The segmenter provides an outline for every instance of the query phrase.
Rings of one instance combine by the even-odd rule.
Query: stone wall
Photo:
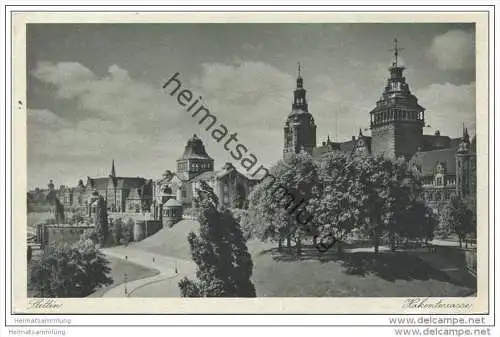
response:
[[[41,224],[37,226],[37,242],[43,247],[48,246],[52,246],[66,244],[70,244],[70,245],[79,241],[81,236],[85,230],[94,229],[94,226],[84,225],[85,226],[77,225],[73,226],[73,225],[64,224],[54,225]]]
[[[422,140],[422,130],[419,126],[412,122],[399,121],[389,124],[376,127],[372,129],[372,153],[377,155],[382,153],[389,157],[398,157],[403,155],[408,159],[415,153]]]
[[[162,223],[160,220],[136,220],[135,222],[134,229],[133,233],[134,241],[140,241],[154,234],[163,228]]]

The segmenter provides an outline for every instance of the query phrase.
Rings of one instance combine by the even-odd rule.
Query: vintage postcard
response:
[[[490,300],[489,189],[488,161],[489,115],[489,26],[487,12],[429,12],[238,13],[20,12],[12,14],[13,106],[13,164],[11,284],[13,313],[90,314],[410,314],[487,314]]]

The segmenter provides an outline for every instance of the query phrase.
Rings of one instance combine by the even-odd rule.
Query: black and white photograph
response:
[[[478,165],[480,154],[489,153],[485,139],[478,148],[477,73],[477,24],[471,22],[239,22],[82,22],[26,23],[25,30],[26,99],[13,102],[26,113],[26,190],[22,192],[26,212],[25,235],[25,290],[31,310],[57,308],[61,300],[75,298],[93,301],[121,298],[162,301],[166,303],[175,298],[329,298],[333,299],[372,298],[372,313],[380,299],[400,299],[399,308],[408,309],[472,310],[471,301],[461,305],[460,299],[476,298],[488,275],[478,273],[478,246],[488,244],[480,241],[478,228],[487,229],[487,214],[479,215],[479,180],[489,174],[486,164]]]

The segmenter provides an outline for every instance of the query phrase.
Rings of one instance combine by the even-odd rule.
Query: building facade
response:
[[[138,177],[120,177],[116,175],[114,162],[113,160],[110,172],[109,177],[99,177],[95,178],[87,177],[86,184],[80,179],[76,187],[69,187],[61,185],[59,189],[55,189],[51,179],[48,190],[43,190],[37,189],[28,192],[28,201],[29,209],[38,208],[49,200],[56,198],[61,203],[64,208],[65,212],[87,214],[91,203],[92,195],[96,193],[105,198],[109,212],[127,213],[134,213],[149,212],[152,200],[153,190],[153,182],[144,178]]]
[[[424,198],[428,204],[436,210],[440,209],[453,197],[475,197],[476,185],[476,153],[475,136],[470,142],[468,131],[464,125],[462,137],[453,138],[443,135],[437,130],[433,135],[423,134],[423,129],[425,125],[425,109],[419,105],[417,97],[411,93],[409,86],[403,73],[405,68],[397,64],[398,51],[397,43],[395,39],[394,52],[394,61],[389,69],[389,76],[381,97],[376,103],[375,107],[368,113],[371,132],[371,136],[364,136],[360,128],[358,136],[352,136],[351,140],[343,142],[331,141],[330,136],[318,146],[313,147],[309,152],[309,141],[315,139],[316,126],[312,123],[296,122],[294,109],[285,122],[285,139],[284,154],[291,153],[297,153],[301,150],[311,153],[315,158],[320,157],[326,153],[338,151],[348,153],[366,153],[394,158],[402,157],[414,164],[420,169],[423,182]],[[294,135],[299,133],[298,129],[309,133],[307,141]],[[307,105],[304,92],[304,102],[299,114],[307,111]],[[303,79],[299,76],[296,86],[302,88]],[[300,94],[295,93],[294,107]]]
[[[171,199],[175,200],[182,205],[183,209],[196,207],[194,200],[196,195],[196,191],[200,186],[202,180],[214,189],[214,193],[218,196],[220,204],[230,208],[242,208],[246,206],[246,201],[251,189],[259,180],[251,179],[241,173],[231,164],[227,163],[219,170],[214,170],[214,160],[207,154],[202,140],[195,135],[187,141],[183,154],[177,161],[177,170],[175,173],[169,170],[165,171],[161,178],[154,182],[153,204],[152,211],[154,218],[158,219],[165,215],[165,206]]]

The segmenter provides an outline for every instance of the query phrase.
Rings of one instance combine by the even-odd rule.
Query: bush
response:
[[[235,219],[240,225],[241,230],[246,241],[255,238],[256,236],[255,230],[255,226],[251,223],[249,215],[247,210],[236,209],[232,209],[231,211]]]
[[[88,229],[84,230],[84,231],[80,237],[80,240],[84,240],[82,241],[89,240],[94,244],[98,243],[98,236],[96,231],[94,227],[93,229]]]
[[[122,230],[122,237],[120,241],[120,243],[124,244],[128,244],[128,243],[133,241],[133,236],[135,221],[131,218],[129,218],[127,222],[123,225]]]
[[[178,284],[182,297],[256,297],[256,291],[251,279],[253,263],[240,227],[230,211],[219,206],[218,199],[213,190],[207,183],[202,181],[196,200],[201,210],[199,218],[200,226],[199,235],[192,232],[187,236],[193,261],[197,264],[196,280],[191,280],[184,277]]]
[[[71,246],[66,245],[57,247],[51,247],[44,252],[40,260],[35,263],[31,269],[31,274],[28,287],[33,291],[36,297],[86,297],[96,290],[98,287],[112,284],[113,280],[108,276],[110,272],[109,262],[101,252],[96,247],[92,241],[88,240],[82,240]]]
[[[123,227],[124,225],[122,220],[118,218],[119,219],[116,219],[112,222],[110,218],[110,223],[111,239],[112,245],[120,245],[122,241],[123,235],[122,230],[123,232]]]
[[[197,218],[200,214],[200,210],[201,209],[192,207],[193,208],[188,208],[183,211],[183,215],[189,217],[193,217]]]

